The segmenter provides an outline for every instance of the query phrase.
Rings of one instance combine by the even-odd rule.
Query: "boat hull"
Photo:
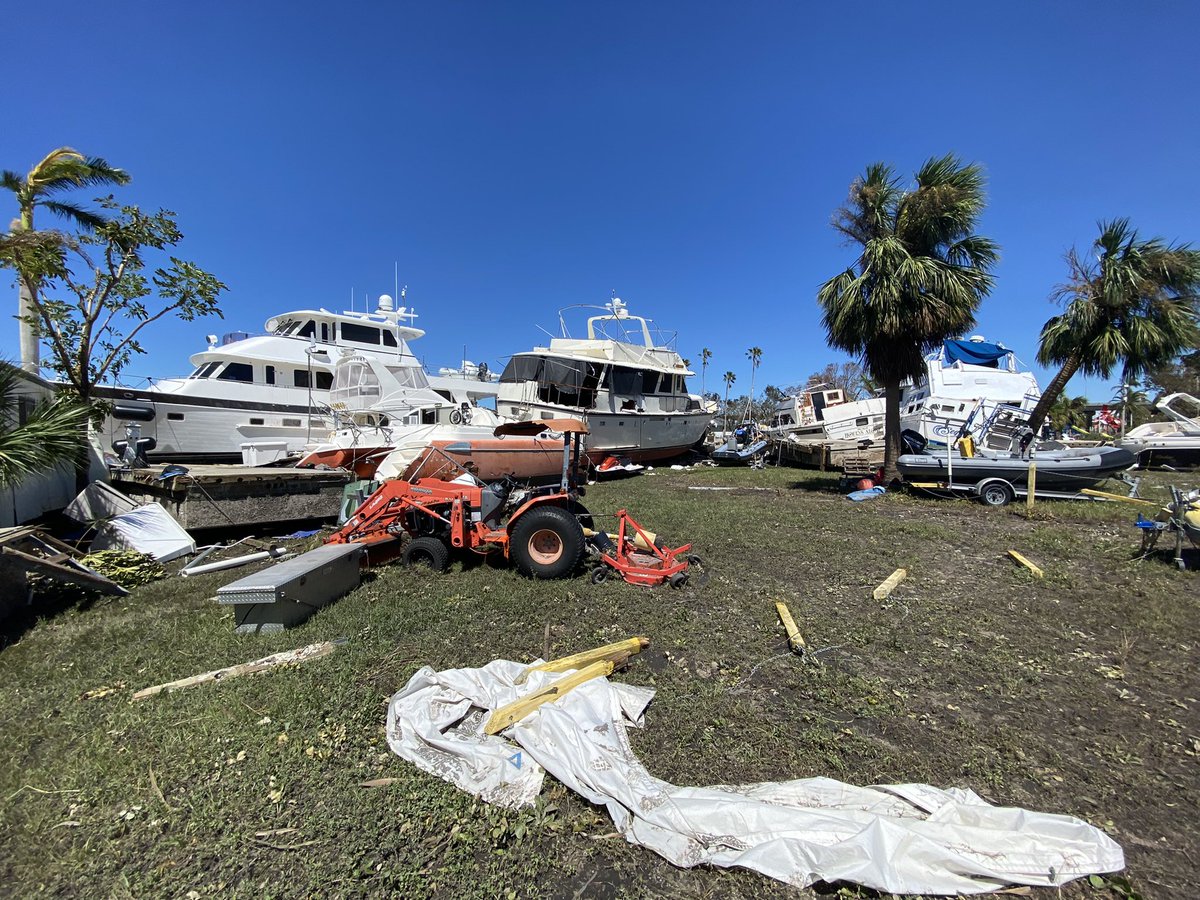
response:
[[[401,477],[445,477],[448,469],[465,469],[482,482],[490,482],[511,478],[523,483],[538,484],[558,482],[562,478],[563,462],[563,442],[562,438],[508,436],[462,440],[434,440],[418,454],[403,472]]]

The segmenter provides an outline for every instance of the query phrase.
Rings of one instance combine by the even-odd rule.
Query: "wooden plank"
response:
[[[169,692],[218,681],[228,680],[243,675],[254,674],[273,668],[290,664],[296,664],[323,657],[332,653],[341,641],[327,641],[300,648],[271,655],[257,660],[203,673],[174,681],[153,686],[140,690],[133,695],[132,700],[139,700],[165,692]]]
[[[1158,507],[1162,504],[1140,498],[1136,498],[1097,490],[1089,488],[1085,488],[1080,491],[1084,495],[1111,500],[1143,505]]]
[[[555,673],[583,668],[592,663],[607,660],[613,662],[614,666],[623,662],[631,656],[640,652],[650,646],[650,640],[645,637],[632,637],[627,639],[564,657],[531,666],[516,682],[523,683],[530,671],[541,671]]]
[[[1036,577],[1040,578],[1044,577],[1044,573],[1042,569],[1033,563],[1016,550],[1009,550],[1008,555],[1031,571]]]
[[[907,570],[902,567],[896,570],[878,586],[873,590],[873,599],[878,600],[885,599],[907,576]]]
[[[496,734],[532,713],[543,704],[557,699],[576,687],[594,678],[606,676],[612,673],[614,666],[611,660],[603,660],[589,665],[561,678],[539,691],[499,708],[493,712],[484,728],[486,734]]]
[[[781,602],[776,602],[777,613],[788,634],[788,641],[793,650],[803,655],[807,650],[807,645],[796,624],[787,606]]]
[[[1035,504],[1036,492],[1036,462],[1030,462],[1028,469],[1027,484],[1026,506],[1027,514],[1031,513]]]

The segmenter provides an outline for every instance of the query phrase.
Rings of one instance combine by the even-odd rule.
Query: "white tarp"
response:
[[[546,770],[593,803],[603,804],[628,842],[646,846],[678,866],[742,866],[801,888],[817,881],[849,881],[883,891],[930,894],[981,893],[1014,884],[1054,886],[1088,874],[1117,871],[1124,867],[1122,849],[1100,830],[1073,817],[991,806],[968,789],[941,790],[920,784],[855,787],[825,778],[737,786],[677,787],[652,776],[633,754],[625,728],[638,727],[654,691],[596,679],[545,705],[498,737],[482,734],[487,712],[541,688],[562,675],[531,673],[525,685],[514,682],[528,667],[499,659],[482,668],[435,671],[425,666],[390,701],[387,720],[388,743],[398,755],[487,801],[514,808],[534,801]]]
[[[160,562],[165,562],[196,551],[194,540],[159,503],[149,503],[132,510],[115,515],[98,525],[91,547],[95,550],[115,548],[136,550],[151,557]]]

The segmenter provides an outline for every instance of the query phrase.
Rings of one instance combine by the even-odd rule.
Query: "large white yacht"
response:
[[[778,402],[765,432],[775,440],[788,440],[801,443],[818,443],[826,441],[852,441],[875,440],[882,436],[884,409],[882,396],[847,401],[843,390],[830,388],[823,384],[813,386]]]
[[[375,312],[332,312],[321,308],[286,312],[267,320],[264,335],[230,334],[221,341],[210,335],[207,349],[190,357],[194,370],[189,376],[156,380],[146,387],[98,386],[96,396],[113,406],[101,429],[108,441],[124,439],[128,422],[139,426],[140,438],[153,438],[156,445],[145,454],[149,460],[237,461],[243,458],[243,445],[273,446],[285,453],[300,452],[308,442],[327,434],[336,424],[329,406],[334,367],[344,355],[366,354],[392,368],[420,368],[407,343],[425,333],[412,325],[417,315],[384,293]],[[427,387],[449,402],[473,404],[496,395],[495,384],[466,378],[429,376]]]
[[[603,307],[587,306],[567,308],[601,310],[601,314],[588,317],[586,338],[570,338],[561,309],[559,316],[563,337],[553,337],[549,344],[513,356],[501,375],[496,404],[498,414],[520,420],[585,416],[589,429],[587,455],[596,463],[612,457],[638,462],[669,458],[701,442],[711,420],[699,397],[688,393],[686,379],[691,373],[677,352],[663,338],[657,344],[651,335],[650,320],[630,314],[624,302],[616,298]]]
[[[921,380],[903,386],[901,398],[901,428],[918,432],[925,437],[930,447],[946,446],[947,441],[953,441],[968,424],[981,426],[985,419],[981,414],[1001,405],[1010,412],[1032,411],[1042,395],[1034,374],[1020,368],[1014,352],[1002,344],[989,342],[978,335],[965,340],[948,340],[935,352],[926,357],[926,374]]]

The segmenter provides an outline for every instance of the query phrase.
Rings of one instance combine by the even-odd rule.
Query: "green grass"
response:
[[[1033,512],[895,495],[857,505],[842,499],[832,478],[796,469],[656,471],[647,476],[595,486],[585,500],[595,514],[623,507],[670,542],[693,541],[712,578],[679,591],[575,580],[539,583],[476,561],[455,564],[445,576],[381,567],[356,591],[283,636],[234,636],[230,611],[212,602],[216,588],[247,571],[156,582],[126,598],[99,600],[12,625],[15,641],[0,651],[0,756],[9,761],[0,774],[0,892],[12,895],[221,896],[646,896],[711,897],[810,896],[746,872],[678,869],[614,837],[608,816],[550,780],[537,808],[516,813],[490,809],[390,754],[382,735],[386,701],[422,664],[442,668],[540,656],[549,624],[549,653],[558,656],[638,633],[653,645],[617,677],[658,690],[634,747],[652,772],[677,783],[729,783],[828,775],[856,783],[918,781],[970,787],[994,802],[1075,814],[1105,827],[1126,847],[1128,875],[1146,896],[1186,896],[1200,846],[1190,812],[1200,799],[1196,579],[1160,558],[1133,562],[1138,539],[1128,505],[1039,502]],[[334,655],[305,665],[132,703],[135,689],[338,636],[349,639]],[[821,664],[787,655],[775,599],[786,600]],[[903,565],[909,578],[884,602],[871,599],[873,586]],[[1021,550],[1047,572],[1039,581],[1006,557],[1008,548]],[[362,780],[396,778],[388,787],[362,788]],[[1062,896],[1093,896],[1093,889],[1075,884]],[[690,491],[689,485],[735,487],[733,491]],[[1142,493],[1165,492],[1160,474]],[[114,692],[91,700],[83,695],[105,686]]]

